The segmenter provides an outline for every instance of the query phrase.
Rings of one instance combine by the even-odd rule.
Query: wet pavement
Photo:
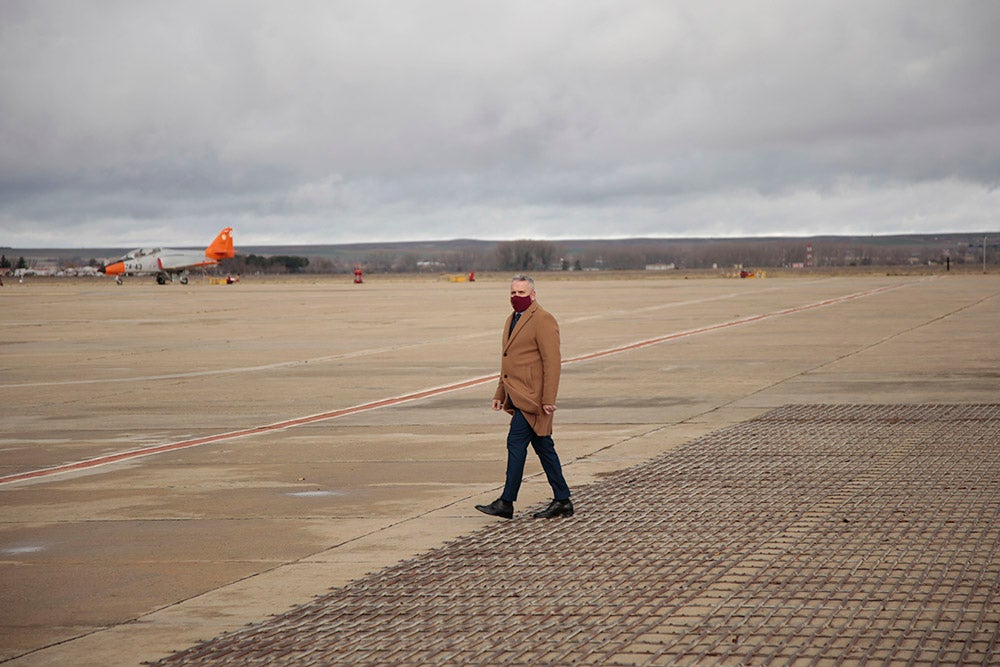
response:
[[[906,664],[913,665],[988,665],[1000,662],[1000,405],[895,405],[790,405],[695,440],[649,462],[616,472],[575,491],[576,516],[552,520],[531,519],[532,508],[520,508],[513,521],[500,521],[425,554],[326,593],[283,614],[182,651],[155,665],[766,665]]]

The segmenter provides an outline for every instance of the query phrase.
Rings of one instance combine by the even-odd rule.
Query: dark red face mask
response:
[[[511,302],[512,306],[516,312],[522,312],[528,308],[531,304],[532,300],[530,296],[525,296],[511,295]]]

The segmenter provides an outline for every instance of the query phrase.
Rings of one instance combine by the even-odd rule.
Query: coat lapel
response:
[[[531,317],[537,307],[535,303],[532,303],[522,314],[512,332],[510,329],[510,323],[513,317],[513,312],[507,319],[505,327],[505,332],[509,331],[509,335],[505,333],[505,344],[504,349],[506,350],[517,335],[524,327],[526,323]]]

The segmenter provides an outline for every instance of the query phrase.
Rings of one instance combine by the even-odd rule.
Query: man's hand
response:
[[[499,400],[493,400],[492,405],[492,407],[494,411],[498,411],[502,410],[503,406],[503,402]]]
[[[554,413],[557,409],[557,405],[543,404],[542,409],[545,414],[550,415]]]

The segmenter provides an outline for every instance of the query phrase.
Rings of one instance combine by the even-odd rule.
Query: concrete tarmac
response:
[[[13,665],[138,665],[309,601],[314,596],[473,532],[492,521],[471,508],[496,497],[502,484],[506,417],[490,410],[502,322],[507,312],[507,276],[482,276],[474,283],[374,277],[361,286],[337,279],[158,286],[137,278],[120,287],[98,281],[32,282],[3,288],[4,331],[0,343],[0,507],[0,660]],[[756,280],[688,279],[642,275],[621,277],[538,274],[539,300],[560,319],[565,364],[554,437],[573,487],[652,459],[703,436],[790,404],[980,404],[1000,401],[1000,278],[990,275],[803,277]],[[548,500],[549,489],[531,456],[517,511],[522,514]]]

